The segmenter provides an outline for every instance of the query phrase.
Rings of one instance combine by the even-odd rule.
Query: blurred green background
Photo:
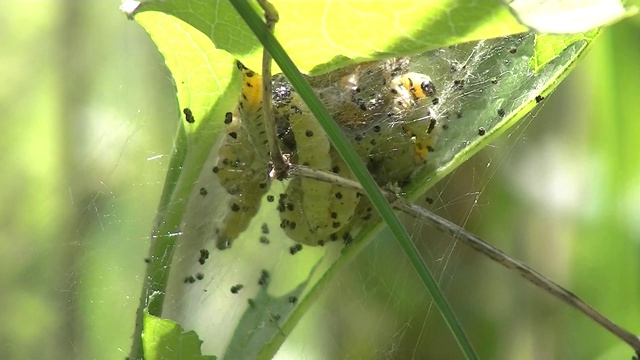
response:
[[[0,359],[123,359],[128,353],[151,225],[169,158],[179,115],[170,75],[145,31],[117,11],[118,2],[97,1],[4,1],[1,5],[0,69],[3,81],[0,94],[3,112],[0,165],[5,171],[0,189],[2,261],[0,267]],[[622,326],[640,334],[640,144],[640,22],[635,17],[604,31],[584,61],[551,97],[506,138],[479,154],[444,181],[431,194],[437,201],[430,207],[519,258],[570,289]],[[513,275],[459,245],[452,250],[446,241],[433,239],[428,244],[420,240],[421,249],[437,270],[445,269],[442,283],[479,353],[488,359],[592,359],[631,358],[631,351],[591,321]],[[315,317],[332,313],[331,347],[344,358],[457,358],[460,353],[435,311],[425,306],[424,293],[399,251],[384,235],[333,283],[330,293],[309,315],[299,331],[313,327]],[[398,334],[385,342],[361,336],[363,328],[372,326],[396,326]]]

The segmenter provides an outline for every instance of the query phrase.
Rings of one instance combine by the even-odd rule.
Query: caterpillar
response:
[[[325,75],[309,79],[319,95],[330,107],[332,116],[349,136],[354,147],[380,185],[405,181],[418,166],[423,165],[436,140],[436,120],[425,101],[436,94],[435,86],[427,75],[408,71],[408,59],[400,58],[377,63],[360,64]],[[218,151],[218,159],[214,171],[231,197],[218,234],[218,247],[225,248],[245,230],[259,209],[262,199],[269,189],[267,176],[270,157],[262,112],[262,77],[238,63],[238,69],[243,73],[243,85],[237,108],[225,117],[225,135]],[[292,240],[309,245],[316,245],[347,236],[357,221],[365,221],[371,217],[371,209],[357,192],[337,185],[307,178],[290,178],[276,204],[280,219],[280,225]],[[273,106],[280,147],[294,163],[337,174],[345,178],[354,179],[353,175],[331,144],[325,132],[299,96],[281,74],[273,78]]]

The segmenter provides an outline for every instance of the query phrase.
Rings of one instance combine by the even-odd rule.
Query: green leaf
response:
[[[217,132],[223,127],[224,109],[218,109],[217,113],[213,113],[220,98],[224,92],[238,94],[240,84],[234,58],[225,51],[217,49],[209,39],[191,25],[177,18],[161,12],[150,11],[139,14],[136,19],[148,32],[164,58],[167,66],[170,70],[177,90],[177,98],[181,114],[182,124],[188,134],[199,132]],[[184,112],[185,107],[189,109],[193,117],[193,122],[189,122]],[[225,109],[233,109],[233,101]]]
[[[241,84],[235,65],[235,60],[226,52],[218,49],[199,31],[175,17],[158,12],[147,12],[139,15],[135,18],[148,32],[162,54],[171,73],[177,90],[178,104],[181,114],[176,116],[180,121],[168,170],[154,226],[144,289],[137,315],[137,334],[142,320],[142,307],[147,308],[150,314],[157,316],[161,315],[176,242],[182,232],[181,228],[189,197],[193,193],[196,181],[223,124],[225,113],[233,109]],[[141,349],[138,337],[134,336],[131,358],[139,359]]]
[[[269,344],[282,334],[282,330],[279,326],[280,321],[283,314],[288,314],[293,306],[291,299],[297,299],[301,297],[303,292],[307,286],[309,278],[307,278],[292,290],[278,297],[275,297],[269,294],[268,285],[260,289],[256,296],[248,300],[250,304],[235,328],[231,340],[228,345],[225,354],[225,359],[255,358],[259,358],[260,353],[264,350],[265,344]],[[265,327],[265,321],[270,324]]]
[[[476,51],[490,54],[484,58],[480,57],[469,74],[469,82],[465,82],[467,96],[455,97],[455,93],[448,95],[454,98],[445,108],[457,109],[455,119],[450,121],[449,129],[440,140],[437,151],[432,158],[432,167],[416,175],[418,179],[407,188],[408,197],[413,199],[423,193],[473,155],[507,131],[552,93],[584,54],[591,42],[592,37],[583,36],[583,40],[567,44],[565,47],[553,46],[558,44],[556,37],[541,36],[532,33],[526,36],[517,36],[488,41]],[[547,64],[535,72],[531,65],[539,47],[549,49]],[[456,82],[451,77],[450,82]]]
[[[276,27],[276,36],[301,70],[313,74],[322,73],[351,64],[394,56],[412,54],[464,42],[509,35],[526,31],[526,27],[520,24],[501,0],[489,0],[474,2],[445,0],[423,1],[368,1],[354,0],[334,2],[318,1],[297,1],[275,0],[273,4],[279,12],[280,20]],[[212,1],[174,0],[145,2],[136,11],[161,11],[179,18],[195,27],[210,38],[218,48],[227,50],[250,68],[260,70],[261,45],[227,1]]]
[[[210,356],[202,355],[201,350],[202,341],[194,331],[185,332],[178,324],[170,320],[156,317],[145,312],[142,339],[144,350],[145,360],[215,360],[216,356]]]
[[[568,47],[575,42],[581,41],[585,41],[589,42],[593,40],[600,30],[596,29],[585,33],[563,35],[541,34],[536,37],[535,54],[531,59],[530,66],[534,71],[537,74],[551,61],[557,57],[563,49]]]

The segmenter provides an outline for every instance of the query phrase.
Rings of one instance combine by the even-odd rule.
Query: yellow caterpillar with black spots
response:
[[[354,146],[380,185],[405,181],[417,167],[423,164],[436,139],[436,119],[427,106],[426,100],[435,94],[435,87],[427,75],[407,71],[408,61],[404,58],[355,66],[309,80],[331,111],[334,118],[350,136]],[[244,231],[259,208],[263,197],[268,191],[267,174],[270,160],[262,111],[262,77],[238,63],[243,75],[243,87],[236,110],[225,117],[225,136],[219,149],[215,171],[222,186],[230,193],[229,208],[218,230],[218,247],[225,248]],[[289,180],[276,205],[280,220],[280,225],[292,240],[309,245],[320,245],[333,240],[349,240],[349,231],[359,222],[371,218],[372,210],[357,192],[332,184],[308,178],[294,178]],[[273,106],[281,149],[290,156],[292,162],[353,179],[353,175],[332,146],[324,131],[299,96],[281,74],[273,79]]]
[[[223,138],[218,151],[218,157],[213,171],[218,177],[222,186],[226,189],[231,197],[227,205],[227,211],[222,221],[222,225],[217,231],[217,247],[226,249],[248,226],[252,219],[258,211],[263,197],[268,190],[267,172],[269,156],[265,142],[267,138],[262,120],[262,84],[261,77],[238,63],[238,68],[243,74],[243,85],[237,108],[232,112],[226,113],[224,121],[225,127]]]

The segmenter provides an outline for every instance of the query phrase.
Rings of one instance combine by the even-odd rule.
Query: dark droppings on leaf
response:
[[[187,284],[192,284],[196,282],[196,279],[191,275],[186,277],[185,276],[184,283]]]
[[[430,197],[426,197],[425,199],[426,203],[430,205],[433,204],[434,200]]]
[[[504,109],[500,108],[497,111],[498,116],[501,118],[503,118],[504,117],[506,113]]]
[[[208,194],[207,190],[203,187],[201,187],[199,192],[203,197],[207,195]]]
[[[484,136],[486,133],[486,131],[484,127],[479,127],[478,130],[478,135],[480,136]]]
[[[241,284],[237,284],[233,286],[232,286],[230,290],[232,294],[238,294],[243,287],[245,286]]]
[[[544,99],[544,97],[540,95],[536,96],[535,99],[536,103],[539,103],[543,101]]]
[[[195,123],[195,119],[193,115],[191,110],[188,108],[184,108],[183,111],[184,114],[187,122],[191,124],[194,123]]]
[[[203,280],[204,278],[204,274],[202,273],[197,273],[196,275],[196,279],[199,280]]]
[[[201,265],[205,265],[204,264],[209,257],[210,254],[208,250],[206,249],[201,249],[198,261]]]
[[[303,249],[303,246],[300,244],[298,243],[292,246],[291,246],[289,250],[291,255],[294,255]]]

